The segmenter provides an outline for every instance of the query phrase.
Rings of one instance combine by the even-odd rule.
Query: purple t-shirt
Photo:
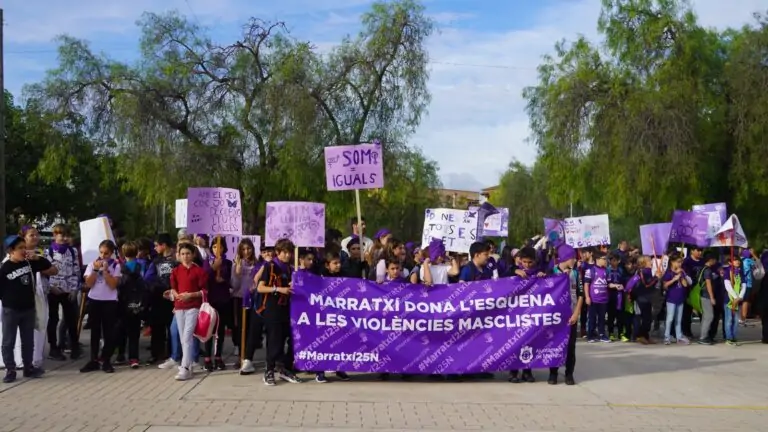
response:
[[[675,305],[680,305],[685,301],[686,295],[686,291],[682,284],[682,280],[685,276],[685,272],[681,272],[681,279],[671,285],[667,289],[667,294],[666,301]],[[669,268],[665,273],[662,279],[663,283],[665,284],[673,279],[677,275]]]
[[[601,304],[607,304],[609,299],[608,288],[608,276],[606,267],[593,266],[586,269],[584,276],[584,285],[589,284],[589,295],[592,303]]]

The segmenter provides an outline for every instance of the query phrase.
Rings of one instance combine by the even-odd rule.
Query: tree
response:
[[[582,37],[571,43],[563,41],[556,44],[554,56],[546,56],[539,68],[539,83],[524,90],[534,141],[540,151],[537,162],[547,173],[547,195],[557,208],[572,200],[590,214],[608,212],[613,219],[625,219],[633,225],[669,220],[672,210],[690,208],[691,204],[726,201],[731,212],[738,212],[746,225],[757,228],[756,223],[768,216],[768,211],[750,203],[765,197],[766,169],[756,161],[765,146],[765,96],[753,90],[765,83],[766,22],[758,16],[758,26],[721,32],[701,27],[687,2],[670,0],[604,0],[597,30],[606,38],[602,47],[595,46]]]
[[[60,39],[60,64],[43,83],[27,88],[27,95],[47,110],[62,116],[73,112],[85,118],[89,133],[99,137],[99,151],[119,155],[117,169],[128,190],[134,191],[146,204],[159,204],[185,195],[186,187],[215,185],[239,188],[244,192],[247,225],[253,230],[261,226],[260,209],[270,200],[314,200],[328,203],[330,223],[345,220],[354,208],[350,193],[329,193],[325,190],[323,152],[324,145],[355,143],[379,138],[384,144],[388,191],[410,178],[394,167],[425,162],[406,159],[412,151],[403,143],[417,125],[428,102],[425,40],[432,31],[432,22],[426,17],[422,6],[410,0],[376,4],[363,18],[363,29],[356,39],[348,38],[327,57],[317,53],[310,42],[293,40],[282,22],[273,23],[254,18],[248,21],[239,40],[223,45],[215,43],[199,27],[177,13],[161,15],[146,13],[139,22],[142,32],[140,61],[130,66],[93,53],[86,42],[65,36]],[[422,176],[430,184],[418,184],[418,188],[438,186],[435,176]]]

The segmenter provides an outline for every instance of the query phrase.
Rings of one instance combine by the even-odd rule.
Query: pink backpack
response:
[[[193,335],[202,343],[208,342],[217,332],[219,321],[218,312],[208,303],[205,291],[203,291],[203,302],[199,310],[197,324]]]

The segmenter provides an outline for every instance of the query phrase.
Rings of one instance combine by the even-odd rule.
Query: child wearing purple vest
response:
[[[587,269],[584,275],[584,287],[585,299],[588,306],[588,317],[587,330],[588,342],[592,343],[600,341],[601,342],[610,343],[611,339],[607,336],[605,329],[605,321],[609,299],[609,295],[607,261],[605,253],[601,252],[594,253],[595,262],[595,266]]]

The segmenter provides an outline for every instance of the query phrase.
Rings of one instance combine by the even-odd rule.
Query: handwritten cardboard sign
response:
[[[296,246],[305,247],[325,247],[325,204],[309,202],[268,202],[266,208],[266,217],[265,242],[266,246],[274,246],[277,241],[283,239],[290,239]]]
[[[422,247],[427,247],[432,238],[441,238],[445,245],[447,251],[462,253],[468,253],[471,244],[477,241],[478,235],[477,231],[478,217],[478,211],[439,208],[425,210],[425,217],[422,241]]]
[[[498,207],[497,210],[500,212],[487,216],[484,222],[480,233],[480,237],[504,237],[508,236],[509,208]],[[474,207],[469,207],[469,211],[478,211],[479,207]]]
[[[606,214],[569,218],[564,219],[563,226],[566,244],[576,248],[592,247],[611,244],[610,233],[609,216]]]
[[[175,228],[187,228],[187,221],[188,199],[177,199],[175,203]]]
[[[380,144],[360,144],[356,145],[325,147],[325,155],[327,190],[332,191],[383,188],[384,182],[382,149]]]
[[[188,188],[187,230],[192,233],[209,233],[221,235],[242,235],[242,210],[239,190],[227,188]]]
[[[709,228],[709,217],[706,213],[691,212],[680,210],[674,210],[672,217],[672,224],[669,237],[669,242],[676,243],[680,243],[702,247],[709,247],[710,241],[708,232]]]

